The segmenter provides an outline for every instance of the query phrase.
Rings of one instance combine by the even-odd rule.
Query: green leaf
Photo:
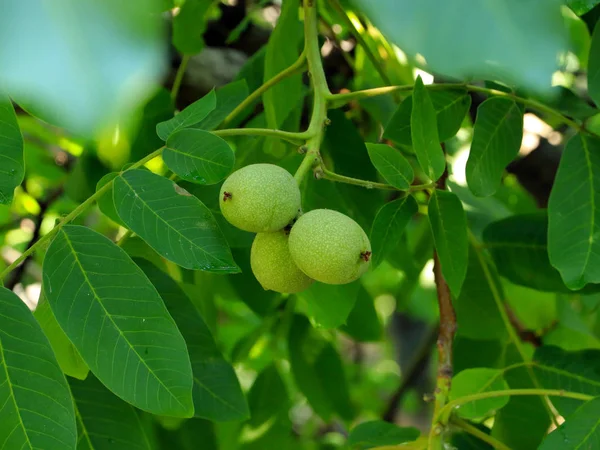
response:
[[[216,90],[216,107],[202,120],[192,127],[209,131],[217,128],[223,121],[249,94],[248,86],[245,80],[240,80],[228,84]]]
[[[600,442],[600,398],[595,398],[583,404],[571,415],[567,417],[567,420],[545,438],[538,450],[563,450],[592,449],[598,446]]]
[[[457,298],[460,294],[462,285],[466,277],[469,255],[469,251],[466,216],[459,198],[454,193],[436,190],[430,199],[428,214],[437,252],[441,263],[442,273],[452,293]]]
[[[124,2],[116,0],[78,2],[74,5],[68,2],[58,2],[49,10],[42,0],[13,0],[0,19],[0,41],[4,43],[0,58],[1,65],[5,68],[0,75],[0,83],[17,103],[37,117],[91,138],[119,118],[128,117],[161,81],[164,67],[163,17],[158,12],[158,2],[154,0],[135,0]]]
[[[126,228],[126,226],[117,213],[114,201],[114,186],[111,184],[107,191],[100,196],[97,200],[98,207],[102,213],[116,223]],[[97,184],[96,190],[98,190],[108,183],[115,179],[119,174],[115,172],[111,172],[100,179]]]
[[[61,228],[46,253],[43,267],[44,291],[57,321],[96,377],[113,392],[136,407],[157,414],[188,417],[193,415],[192,394],[192,372],[185,342],[155,289],[147,278],[124,251],[107,238],[88,228],[69,225]]]
[[[164,143],[156,133],[156,127],[158,123],[169,120],[174,114],[174,106],[169,92],[165,88],[161,87],[149,101],[144,106],[142,110],[138,128],[133,136],[130,150],[129,161],[137,161],[148,155],[152,151],[164,145]]]
[[[117,397],[99,382],[94,376],[90,374],[84,382],[70,378],[69,382],[77,413],[78,443],[78,450],[89,450],[113,448],[123,448],[139,450],[152,450],[152,447],[139,419],[138,414],[134,408]]]
[[[290,330],[288,345],[291,371],[298,388],[305,396],[316,414],[327,420],[334,413],[347,420],[351,420],[354,416],[353,407],[350,401],[346,375],[339,355],[333,346],[314,331],[306,318],[295,314]]]
[[[215,421],[230,421],[248,418],[248,406],[232,366],[223,357],[217,346],[209,329],[197,310],[184,292],[173,279],[152,264],[145,260],[134,260],[154,285],[186,341],[194,376],[193,397],[195,413],[195,417],[200,417]]]
[[[466,169],[466,177],[469,188],[476,196],[488,196],[494,194],[500,185],[502,175],[506,167],[518,154],[521,144],[523,133],[523,110],[512,100],[500,97],[492,97],[481,104],[478,109],[477,116],[474,126],[474,134]]]
[[[0,440],[4,449],[30,449],[59,450],[76,448],[76,435],[75,414],[67,384],[48,341],[40,327],[27,307],[14,293],[4,288],[0,288],[0,402]]]
[[[367,149],[372,163],[386,181],[386,182],[399,189],[408,190],[414,178],[414,173],[410,164],[402,155],[399,151],[385,144],[381,144],[367,143]]]
[[[34,314],[42,330],[48,339],[54,353],[62,371],[68,376],[83,380],[88,376],[89,369],[79,354],[77,350],[60,327],[53,313],[47,300],[42,292],[36,308]]]
[[[173,33],[172,42],[178,52],[184,55],[193,55],[199,53],[205,46],[203,35],[206,30],[207,18],[207,13],[213,3],[212,0],[186,0],[180,8],[178,13],[172,18],[172,27]]]
[[[577,135],[569,140],[563,152],[554,184],[550,195],[548,207],[548,251],[551,264],[559,270],[565,284],[571,289],[580,289],[588,283],[600,283],[600,240],[599,236],[600,216],[600,177],[596,174],[600,173],[600,142],[592,138]]]
[[[364,287],[360,286],[355,305],[348,316],[346,323],[339,328],[344,332],[350,336],[355,340],[359,342],[372,342],[381,340],[383,336],[383,328],[380,320],[374,305],[374,301]]]
[[[428,70],[451,78],[468,79],[492,79],[540,91],[550,88],[552,75],[558,68],[557,54],[567,49],[567,35],[560,7],[562,2],[558,0],[547,0],[541,10],[539,2],[525,2],[517,0],[506,0],[490,4],[474,0],[460,0],[442,5],[436,0],[382,0],[375,2],[368,0],[356,0],[355,4],[385,36],[411,57],[420,54],[426,59]],[[420,30],[428,30],[427,35],[419,35]],[[459,11],[469,11],[469,15],[459,14]],[[529,18],[533,16],[537,17],[534,23]]]
[[[114,182],[114,198],[117,211],[119,215],[129,228],[143,239],[155,250],[165,258],[186,268],[225,273],[237,273],[240,269],[235,265],[226,241],[214,218],[206,206],[193,196],[168,179],[144,170],[133,170],[122,173]]]
[[[23,140],[14,109],[9,98],[0,94],[0,136],[2,136],[0,143],[0,204],[11,204],[13,197],[15,188],[20,185],[23,179],[25,170],[23,156]]]
[[[544,398],[536,396],[511,396],[509,401],[495,416],[491,435],[514,450],[529,450],[537,448],[548,431],[551,422],[546,407]],[[521,367],[504,372],[504,378],[511,389],[525,389],[540,388],[533,384],[530,367]],[[504,361],[503,367],[523,362],[522,357],[513,344],[509,344],[502,350]]]
[[[411,427],[399,427],[391,423],[378,420],[364,422],[354,427],[350,432],[348,438],[347,445],[356,450],[364,450],[384,446],[393,446],[413,441],[419,437],[420,433],[418,429]]]
[[[587,76],[588,88],[588,93],[598,107],[600,104],[600,27],[597,23],[593,31],[589,55]]]
[[[215,184],[221,181],[232,171],[235,160],[234,153],[225,140],[209,132],[197,129],[184,129],[172,134],[168,138],[162,155],[165,163],[174,173],[184,180],[200,184]]]
[[[441,147],[437,128],[436,113],[428,93],[423,84],[420,75],[415,82],[413,93],[413,104],[410,121],[411,127],[411,136],[414,150],[416,154],[419,164],[428,177],[434,181],[440,178],[444,172],[446,165],[444,153]]]
[[[494,292],[499,290],[501,296],[500,281],[493,272],[489,274],[495,287],[490,286],[490,282],[487,277],[482,264],[482,260],[488,264],[487,269],[491,272],[489,262],[485,261],[485,255],[481,254],[479,250],[470,245],[469,252],[467,274],[461,290],[461,294],[453,301],[458,322],[460,326],[457,330],[458,335],[477,340],[492,340],[501,339],[506,336],[506,331],[494,299]]]
[[[168,450],[198,450],[201,443],[201,450],[219,450],[220,448],[215,431],[215,424],[209,421],[202,419],[194,418],[186,420],[177,430],[167,430],[161,427],[158,431],[159,439],[162,445],[158,448]]]
[[[498,369],[482,368],[475,368],[462,371],[453,377],[450,398],[451,401],[471,395],[493,391],[507,390],[509,387],[503,377],[503,371]],[[463,404],[456,411],[457,414],[467,419],[479,419],[487,417],[507,404],[510,396],[495,397],[479,400]]]
[[[483,239],[485,247],[489,250],[499,274],[505,277],[513,283],[541,291],[570,293],[572,291],[566,287],[558,271],[550,263],[547,248],[548,218],[546,212],[536,212],[536,213],[516,215],[489,224],[483,231]],[[581,291],[595,292],[598,288],[594,285],[589,285]]]
[[[211,113],[217,107],[217,97],[215,91],[211,90],[208,94],[188,106],[172,118],[166,121],[156,124],[156,134],[165,142],[175,132],[179,130],[197,125]]]
[[[455,136],[458,131],[471,104],[471,97],[466,90],[445,89],[443,90],[433,90],[426,87],[435,110],[438,134],[441,143]],[[404,100],[399,106],[392,117],[387,124],[383,136],[385,139],[389,139],[400,145],[412,146],[411,128],[410,124],[413,100],[411,95]]]
[[[325,157],[330,157],[337,172],[344,175],[360,179],[373,180],[377,179],[377,172],[371,163],[364,140],[353,122],[345,116],[344,112],[340,110],[328,110],[328,118],[332,121],[326,128],[325,135],[322,147]],[[377,210],[384,198],[381,191],[342,183],[336,183],[319,180],[311,180],[306,182],[307,187],[312,187],[316,190],[313,195],[330,203],[330,207],[342,211],[358,222],[365,230],[370,228]],[[340,209],[340,203],[344,204],[344,209]],[[308,199],[303,199],[304,203],[307,203]],[[320,201],[320,207],[324,207]],[[314,203],[311,207],[317,207]]]
[[[313,283],[310,288],[297,294],[297,297],[306,305],[307,311],[311,318],[322,327],[327,328],[337,328],[345,322],[355,304],[358,292],[360,286],[360,282],[356,281],[355,282],[343,285],[333,285],[317,282]],[[327,298],[327,302],[322,300]]]
[[[600,2],[597,0],[567,0],[566,4],[578,15],[580,16],[591,10],[595,6]]]
[[[248,399],[251,415],[249,422],[253,428],[258,428],[265,423],[273,418],[286,413],[289,407],[290,400],[284,383],[275,365],[273,364],[264,369],[258,376],[252,385],[248,395]]]
[[[303,26],[299,19],[300,0],[286,0],[282,5],[281,13],[278,19],[277,24],[271,35],[267,44],[265,59],[264,81],[267,81],[294,63],[300,55],[300,46],[303,34]],[[302,74],[297,74],[282,80],[263,94],[263,100],[268,128],[280,128],[292,111],[297,108],[298,101],[302,98]]]
[[[335,412],[343,419],[347,421],[351,421],[355,418],[356,414],[355,408],[351,400],[347,378],[345,374],[344,365],[338,352],[330,342],[327,342],[316,359],[314,369],[322,385]]]
[[[399,243],[406,227],[411,219],[418,211],[418,205],[414,198],[410,195],[405,196],[384,204],[378,211],[372,226],[370,237],[373,255],[372,262],[372,267],[377,267],[386,257],[391,252],[395,250]]]
[[[553,346],[544,346],[537,348],[533,359],[537,364],[532,367],[539,382],[544,388],[578,392],[594,396],[600,396],[600,350],[588,350],[569,352]],[[571,415],[583,402],[579,400],[557,397],[553,397],[552,402],[560,413],[565,417]]]

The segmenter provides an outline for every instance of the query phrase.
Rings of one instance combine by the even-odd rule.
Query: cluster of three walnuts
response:
[[[351,218],[337,211],[326,209],[318,209],[301,214],[301,194],[295,178],[283,168],[270,164],[253,164],[232,173],[223,184],[220,193],[220,206],[223,216],[233,225],[243,230],[257,233],[251,249],[251,265],[253,273],[264,289],[285,293],[296,293],[308,288],[315,280],[330,284],[345,284],[358,279],[368,268],[371,255],[370,241],[362,228]]]

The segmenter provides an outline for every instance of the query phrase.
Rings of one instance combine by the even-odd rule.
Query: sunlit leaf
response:
[[[42,119],[90,137],[123,115],[131,113],[155,87],[161,75],[165,51],[158,0],[104,1],[84,0],[73,3],[63,0],[56,2],[49,9],[41,0],[9,0],[0,20],[0,38],[3,45],[0,51],[0,61],[4,69],[0,75],[1,82],[18,104]]]
[[[0,143],[0,204],[9,204],[12,202],[14,189],[21,184],[23,179],[25,170],[23,158],[23,139],[19,127],[13,106],[9,98],[0,94],[0,134],[1,138]]]
[[[205,46],[203,35],[206,29],[207,17],[207,13],[213,2],[210,0],[186,0],[181,7],[179,11],[173,18],[173,35],[172,40],[175,47],[181,54],[188,55],[192,55],[200,52]]]
[[[441,177],[445,169],[446,164],[437,129],[436,113],[428,93],[423,84],[421,77],[418,77],[413,91],[413,102],[410,122],[411,126],[411,135],[413,147],[420,165],[423,170],[431,180],[436,180]]]
[[[482,368],[474,368],[462,371],[453,377],[450,395],[450,401],[455,400],[467,396],[492,391],[508,390],[509,388],[503,377],[503,371],[498,369]],[[494,397],[489,398],[466,403],[460,406],[456,412],[461,416],[468,419],[478,419],[486,417],[507,404],[510,396],[506,396]]]
[[[311,318],[324,328],[334,328],[338,327],[345,322],[355,303],[360,284],[357,280],[355,282],[343,285],[334,285],[317,282],[314,283],[306,290],[295,295],[304,303]],[[323,298],[329,299],[324,303]]]
[[[57,360],[62,370],[66,375],[79,379],[85,379],[89,373],[89,369],[79,354],[79,353],[60,327],[52,311],[48,302],[42,292],[34,314],[35,317],[51,345]]]

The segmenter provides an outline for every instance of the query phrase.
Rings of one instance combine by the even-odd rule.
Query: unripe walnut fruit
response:
[[[269,232],[281,230],[298,214],[301,204],[301,193],[293,176],[283,168],[270,164],[254,164],[242,168],[231,174],[223,184],[220,193],[220,208],[223,215],[231,224],[243,230],[251,232]]]
[[[369,268],[371,256],[371,248],[369,240],[362,228],[351,218],[339,212],[326,209],[317,209],[309,212],[301,216],[292,227],[289,238],[289,246],[292,257],[299,268],[307,275],[315,280],[330,284],[343,284],[351,282],[359,278]]]
[[[286,231],[279,231],[268,233],[258,233],[255,238],[251,250],[251,268],[256,278],[264,289],[276,291],[282,293],[296,293],[304,290],[310,286],[314,281],[302,272],[294,262],[290,254],[288,244],[288,236]]]

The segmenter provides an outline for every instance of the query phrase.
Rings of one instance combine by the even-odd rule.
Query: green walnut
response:
[[[258,233],[255,238],[251,250],[251,268],[256,278],[265,290],[271,290],[283,293],[296,293],[304,290],[310,286],[314,281],[302,272],[294,262],[290,254],[288,244],[288,234],[286,230],[268,233]]]
[[[339,212],[326,209],[316,209],[301,216],[292,227],[289,238],[289,249],[295,263],[304,273],[315,280],[330,284],[343,284],[351,282],[359,278],[369,268],[371,256],[371,248],[369,240],[362,228],[351,218]]]
[[[286,170],[278,166],[270,164],[255,164],[241,168],[230,175],[223,184],[220,193],[220,208],[223,215],[231,224],[243,230],[251,232],[271,232],[280,230],[290,223],[299,212],[301,205],[301,194],[294,177]]]

